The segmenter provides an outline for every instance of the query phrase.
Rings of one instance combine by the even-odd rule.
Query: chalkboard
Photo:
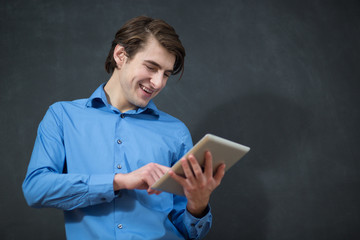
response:
[[[87,98],[102,83],[111,77],[104,71],[104,62],[114,34],[126,20],[139,15],[161,18],[175,27],[187,51],[184,76],[179,82],[174,76],[155,101],[158,108],[182,120],[188,127],[195,142],[209,132],[251,147],[251,152],[227,173],[220,186],[212,195],[211,204],[214,217],[213,226],[206,239],[254,239],[279,240],[360,239],[360,162],[359,145],[360,35],[360,1],[247,1],[243,0],[209,1],[144,1],[74,1],[14,0],[1,2],[0,9],[1,52],[0,63],[1,82],[0,87],[0,133],[1,209],[0,239],[65,239],[63,212],[55,209],[33,209],[27,206],[21,188],[34,143],[37,127],[49,105],[57,101]]]

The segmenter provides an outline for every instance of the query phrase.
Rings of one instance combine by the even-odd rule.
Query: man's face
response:
[[[151,99],[153,99],[165,86],[168,79],[172,72],[175,61],[175,56],[167,51],[155,38],[150,37],[147,42],[144,48],[135,54],[135,55],[131,60],[127,58],[121,66],[116,70],[118,73],[122,99],[126,110],[135,109],[139,107],[145,107]]]

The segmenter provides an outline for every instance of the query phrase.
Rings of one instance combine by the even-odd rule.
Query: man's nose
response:
[[[163,83],[164,77],[163,73],[161,73],[160,71],[158,72],[152,76],[151,81],[152,87],[156,89],[162,88],[161,87]]]

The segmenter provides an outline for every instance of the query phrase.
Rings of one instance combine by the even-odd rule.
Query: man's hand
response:
[[[225,164],[221,164],[217,169],[215,174],[213,177],[212,155],[208,150],[205,154],[205,168],[203,172],[195,157],[191,155],[187,158],[189,159],[183,158],[180,160],[185,174],[185,178],[179,176],[170,170],[169,173],[171,177],[183,186],[184,192],[188,200],[187,209],[193,216],[198,217],[202,217],[206,208],[207,208],[210,198],[210,196],[214,189],[219,186],[222,179],[225,173]],[[191,167],[193,170],[192,172]]]
[[[150,163],[130,173],[124,174],[116,174],[113,183],[114,187],[114,191],[122,189],[147,189],[149,194],[160,194],[161,192],[150,188],[155,182],[169,170],[169,167],[168,167],[154,163]]]

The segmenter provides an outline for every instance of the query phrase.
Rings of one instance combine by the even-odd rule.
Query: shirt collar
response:
[[[86,102],[86,106],[89,107],[98,108],[105,107],[113,111],[120,112],[118,109],[108,103],[104,90],[105,82],[98,87]],[[127,114],[132,114],[149,113],[157,116],[159,115],[159,111],[156,106],[152,100],[150,100],[146,107],[135,109],[137,110],[130,110],[125,113]]]

